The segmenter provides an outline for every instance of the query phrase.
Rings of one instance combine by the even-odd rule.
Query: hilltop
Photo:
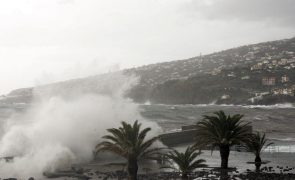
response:
[[[175,104],[199,104],[203,103],[250,104],[270,104],[290,102],[295,102],[294,94],[295,86],[295,38],[287,39],[243,46],[222,51],[206,55],[201,55],[187,59],[154,64],[123,70],[121,71],[126,74],[134,74],[140,77],[140,82],[126,95],[135,101],[141,103],[148,101],[152,103]],[[74,90],[78,90],[82,92],[106,92],[106,90],[98,85],[103,81],[110,80],[110,74],[103,74],[84,78],[71,80],[47,85],[41,88],[48,89],[55,94],[63,93],[67,94]],[[35,87],[14,90],[7,95],[0,98],[1,103],[29,103],[32,97],[32,93]]]

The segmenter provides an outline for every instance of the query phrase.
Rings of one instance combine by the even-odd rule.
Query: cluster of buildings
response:
[[[272,86],[276,85],[276,82],[277,78],[273,76],[269,76],[271,77],[263,77],[262,80],[262,85],[267,86]],[[279,81],[282,83],[288,83],[290,80],[289,76],[285,75],[281,76],[281,77]]]
[[[191,60],[177,61],[169,62],[150,65],[140,67],[127,70],[140,76],[141,78],[141,85],[146,86],[151,86],[149,87],[156,86],[157,84],[161,84],[169,80],[180,79],[187,79],[188,77],[192,77],[196,75],[197,74],[202,72],[202,64],[200,60],[201,59],[189,59]]]
[[[263,77],[262,80],[262,85],[268,86],[272,86],[276,85],[276,78],[274,77]]]
[[[281,67],[287,69],[291,69],[295,68],[295,57],[293,57],[289,59],[283,59],[285,58],[278,60],[262,60],[262,61],[257,63],[250,67],[251,71],[264,70],[262,69],[270,70],[274,69],[278,67]]]
[[[288,88],[278,88],[272,89],[272,94],[277,95],[285,95],[294,96],[295,90],[295,85],[292,86]]]
[[[168,62],[160,63],[143,66],[126,70],[131,73],[141,77],[140,85],[152,87],[170,80],[177,79],[184,79],[202,74],[215,75],[219,75],[225,69],[229,69],[237,67],[245,67],[249,68],[249,71],[261,71],[266,70],[270,72],[278,68],[295,69],[295,48],[295,44],[294,40],[280,40],[282,41],[277,41],[239,47],[203,56],[202,55],[184,60],[178,61],[179,60]],[[277,80],[273,79],[265,79],[263,83],[270,86],[275,85]],[[241,77],[242,81],[250,78],[249,74],[244,74]],[[233,74],[228,74],[228,76],[235,77],[239,75]]]
[[[261,92],[259,92],[255,93],[255,96],[249,99],[252,103],[258,100],[262,100],[264,96],[275,95],[282,95],[293,96],[294,98],[295,94],[295,85],[293,85],[289,87],[274,88],[269,91]]]
[[[280,77],[281,78],[277,80],[277,78],[272,76],[270,77],[263,77],[262,80],[262,85],[267,86],[275,86],[279,83],[284,85],[285,84],[288,86],[276,87],[271,89],[271,93],[274,95],[287,95],[294,96],[295,89],[295,85],[290,86],[287,84],[286,83],[290,82],[290,80],[289,76],[285,75],[284,75]]]

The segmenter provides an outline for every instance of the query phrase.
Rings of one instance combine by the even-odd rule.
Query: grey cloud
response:
[[[188,3],[187,7],[197,13],[201,16],[209,19],[216,20],[230,20],[253,21],[261,21],[273,23],[286,26],[295,26],[295,0],[211,0],[213,1],[207,0],[202,1],[196,0]]]
[[[75,0],[60,0],[56,3],[61,4],[71,4],[75,3]]]

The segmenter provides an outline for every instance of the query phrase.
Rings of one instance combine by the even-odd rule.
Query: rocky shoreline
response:
[[[264,166],[259,173],[248,169],[244,172],[242,172],[236,168],[230,168],[226,170],[214,167],[204,168],[189,174],[189,179],[206,180],[295,180],[295,173],[293,173],[295,167],[271,166]],[[126,171],[122,170],[118,170],[108,171],[93,169],[73,168],[69,170],[59,171],[52,173],[44,173],[44,178],[49,179],[64,179],[91,180],[89,179],[98,180],[123,180],[128,179],[128,175]],[[169,179],[180,180],[181,178],[181,173],[175,171],[173,172],[147,172],[138,174],[138,180],[156,180],[160,179],[165,180],[171,180]],[[5,180],[17,180],[17,178],[6,178]],[[32,176],[27,180],[35,180]]]
[[[189,179],[208,180],[215,180],[219,179],[224,180],[295,180],[295,174],[288,172],[294,170],[294,167],[281,167],[279,166],[275,167],[267,166],[263,168],[262,167],[261,172],[256,172],[249,170],[245,172],[239,172],[236,168],[232,168],[228,170],[222,170],[218,168],[208,168],[197,171],[189,175]],[[120,171],[112,171],[106,172],[98,170],[94,171],[90,169],[82,170],[80,168],[80,172],[76,171],[59,172],[48,174],[43,174],[48,178],[60,178],[64,179],[71,178],[81,180],[95,179],[96,180],[125,180],[128,176],[126,171],[118,170]],[[178,172],[158,172],[156,173],[148,173],[138,174],[138,179],[141,180],[159,180],[157,179],[168,180],[172,179],[176,180],[181,179],[181,174]],[[18,180],[15,178],[9,178],[5,180]],[[27,180],[34,180],[34,178],[31,178]],[[275,172],[278,170],[280,173]]]

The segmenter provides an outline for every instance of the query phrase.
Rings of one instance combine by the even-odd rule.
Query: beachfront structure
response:
[[[171,132],[168,132],[160,135],[159,138],[161,142],[165,145],[169,147],[172,147],[177,146],[183,144],[191,144],[195,143],[196,139],[195,135],[197,134],[197,129],[196,131],[197,126],[195,125],[183,125],[180,130]],[[234,150],[239,151],[243,151],[244,149],[240,146],[232,146],[231,149]],[[250,125],[246,126],[249,130],[249,132],[253,132],[253,127]],[[209,146],[208,149],[210,149]]]
[[[160,135],[159,138],[162,142],[164,144],[167,146],[171,147],[176,146],[182,144],[190,144],[194,143],[194,140],[196,132],[196,126],[194,125],[191,125],[187,126],[182,126],[182,129],[178,131],[172,132],[168,132]]]

